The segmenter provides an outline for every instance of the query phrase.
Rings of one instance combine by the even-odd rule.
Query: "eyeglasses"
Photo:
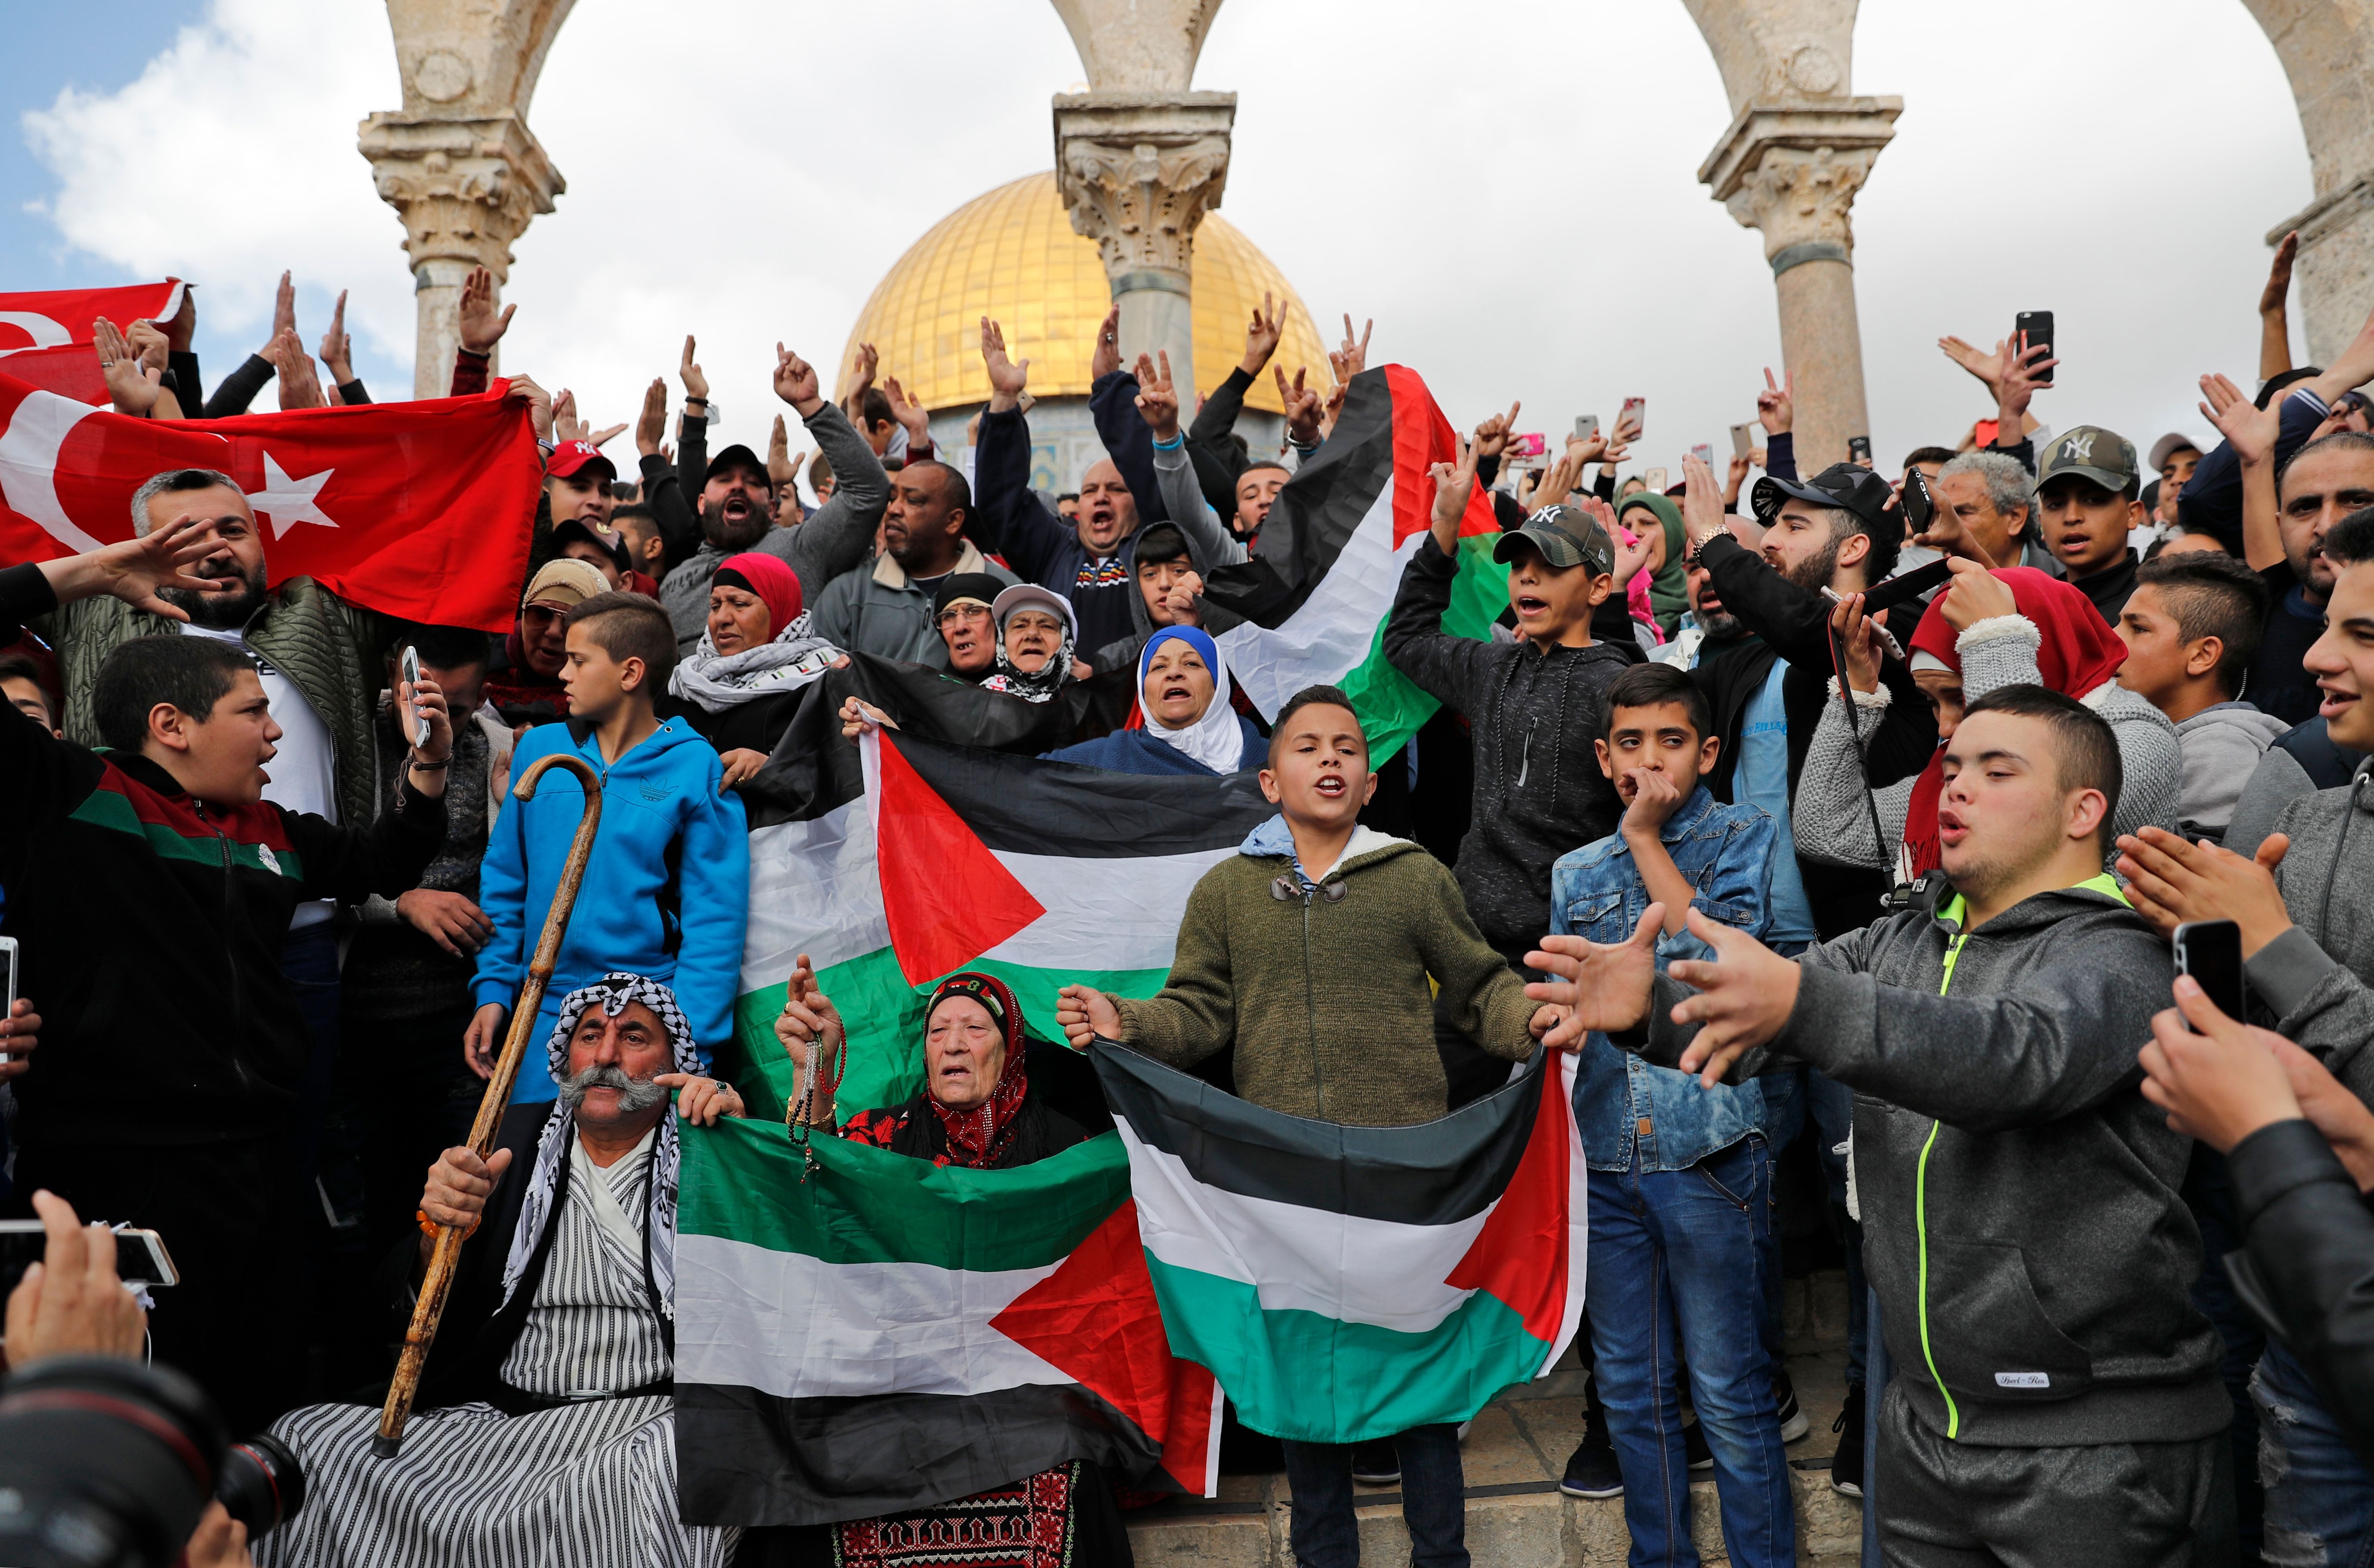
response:
[[[566,610],[540,603],[528,603],[521,608],[521,617],[523,623],[535,626],[546,626],[567,615]]]
[[[943,627],[969,622],[986,622],[993,614],[988,606],[975,604],[951,607],[939,613],[936,624]]]

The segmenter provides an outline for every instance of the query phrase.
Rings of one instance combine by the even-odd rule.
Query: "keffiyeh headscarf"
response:
[[[1216,773],[1226,775],[1239,770],[1243,752],[1243,731],[1230,700],[1230,680],[1212,638],[1198,627],[1171,626],[1155,630],[1141,653],[1138,667],[1140,699],[1147,733],[1168,743]],[[1209,704],[1195,720],[1176,730],[1166,725],[1143,697],[1153,657],[1161,647],[1174,640],[1193,649],[1212,675],[1215,690]]]
[[[588,1010],[597,1007],[608,1017],[617,1017],[629,1002],[641,1002],[659,1017],[669,1035],[673,1071],[697,1075],[704,1073],[689,1026],[670,988],[646,977],[615,971],[566,997],[546,1048],[555,1082],[568,1079],[569,1047],[576,1028]],[[502,1305],[509,1305],[551,1219],[560,1168],[567,1162],[574,1132],[572,1109],[564,1098],[556,1100],[540,1135],[535,1162],[504,1269]],[[676,1114],[672,1106],[656,1127],[648,1186],[645,1238],[652,1279],[664,1315],[672,1319],[679,1157]]]
[[[1033,703],[1046,703],[1070,676],[1075,655],[1077,618],[1069,601],[1058,595],[1040,591],[1018,598],[1011,588],[999,595],[993,673],[981,683],[982,689],[1002,692]],[[1044,666],[1035,673],[1024,673],[1011,662],[1006,647],[1005,626],[1013,614],[1025,609],[1050,611],[1057,614],[1064,626],[1061,643]]]
[[[813,632],[813,615],[803,608],[798,578],[786,564],[767,554],[747,553],[729,557],[717,568],[711,585],[741,588],[758,596],[770,611],[770,641],[730,655],[720,655],[705,624],[697,649],[677,664],[669,682],[670,693],[713,713],[761,697],[797,690],[825,673],[841,651]]]
[[[954,1163],[977,1167],[993,1165],[1012,1141],[1028,1089],[1022,1010],[1010,989],[993,976],[970,971],[948,976],[931,992],[924,1016],[927,1034],[932,1016],[944,1002],[960,997],[981,1004],[1004,1036],[1006,1053],[1001,1074],[989,1097],[974,1108],[960,1110],[944,1106],[925,1089],[924,1097],[943,1124]]]

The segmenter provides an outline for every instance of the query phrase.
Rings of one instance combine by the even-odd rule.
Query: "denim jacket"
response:
[[[1651,1065],[1593,1034],[1579,1057],[1574,1105],[1589,1167],[1611,1170],[1674,1171],[1686,1168],[1757,1130],[1764,1108],[1760,1089],[1753,1082],[1705,1090],[1689,1074]],[[1721,804],[1701,784],[1665,824],[1659,836],[1679,872],[1696,890],[1692,906],[1715,919],[1759,938],[1767,929],[1769,874],[1776,831],[1770,816],[1754,806]],[[1559,858],[1552,871],[1551,930],[1604,944],[1627,942],[1652,900],[1620,831]],[[1658,938],[1656,963],[1661,971],[1674,959],[1710,959],[1710,946],[1686,931]]]

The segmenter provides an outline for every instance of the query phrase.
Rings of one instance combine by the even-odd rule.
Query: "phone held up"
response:
[[[12,1017],[18,989],[18,943],[16,938],[0,936],[0,966],[5,966],[5,992],[0,992],[0,1021]],[[0,1049],[0,1059],[6,1059],[13,1054]]]
[[[1916,535],[1928,531],[1935,514],[1935,501],[1922,469],[1915,467],[1907,470],[1900,493],[1899,506],[1909,535]]]
[[[1738,457],[1748,457],[1754,447],[1752,433],[1754,427],[1748,424],[1737,424],[1730,427],[1733,454]]]
[[[403,652],[401,665],[401,680],[416,690],[420,680],[420,665],[417,648],[407,644]],[[430,731],[429,720],[418,714],[417,708],[412,710],[414,720],[413,748],[417,751],[427,744]]]
[[[2173,935],[2173,955],[2177,972],[2192,977],[2213,1002],[2229,1018],[2241,1022],[2247,1016],[2247,989],[2239,925],[2229,919],[2180,923]]]
[[[1848,440],[1850,460],[1869,466],[1872,460],[1872,444],[1869,436],[1851,436]]]
[[[2053,311],[2021,311],[2016,316],[2015,332],[2021,354],[2041,346],[2047,351],[2042,358],[2053,358],[2054,323]],[[2040,384],[2051,385],[2053,380],[2053,372],[2049,369],[2033,379]]]
[[[1690,455],[1696,458],[1701,462],[1711,468],[1712,464],[1713,448],[1710,443],[1698,443],[1690,448]]]
[[[1644,470],[1641,477],[1648,491],[1653,494],[1663,494],[1668,487],[1668,470],[1663,467],[1651,467]]]
[[[1524,458],[1540,458],[1545,455],[1546,444],[1545,434],[1540,432],[1516,434],[1511,438],[1510,450],[1512,455]]]
[[[1643,432],[1645,414],[1645,397],[1627,397],[1622,404],[1617,427],[1619,432],[1628,431],[1630,439],[1638,440]]]
[[[179,1273],[157,1231],[118,1225],[110,1227],[116,1237],[118,1276],[126,1285],[147,1288],[170,1287],[179,1283]],[[14,1290],[29,1264],[42,1259],[47,1246],[42,1222],[38,1219],[0,1220],[0,1297]]]
[[[1599,416],[1595,415],[1578,415],[1574,422],[1574,439],[1579,441],[1589,441],[1598,435],[1600,424]]]

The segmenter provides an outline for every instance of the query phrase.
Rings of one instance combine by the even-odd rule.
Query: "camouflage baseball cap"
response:
[[[1504,532],[1495,545],[1494,559],[1502,565],[1510,563],[1518,540],[1529,542],[1551,567],[1561,569],[1587,564],[1593,575],[1613,574],[1616,550],[1605,531],[1581,509],[1557,503],[1534,511],[1520,528]]]
[[[2040,454],[2035,485],[2039,490],[2058,477],[2072,475],[2084,478],[2108,490],[2122,494],[2141,478],[2135,447],[2127,439],[2098,427],[2080,426],[2052,439]]]

